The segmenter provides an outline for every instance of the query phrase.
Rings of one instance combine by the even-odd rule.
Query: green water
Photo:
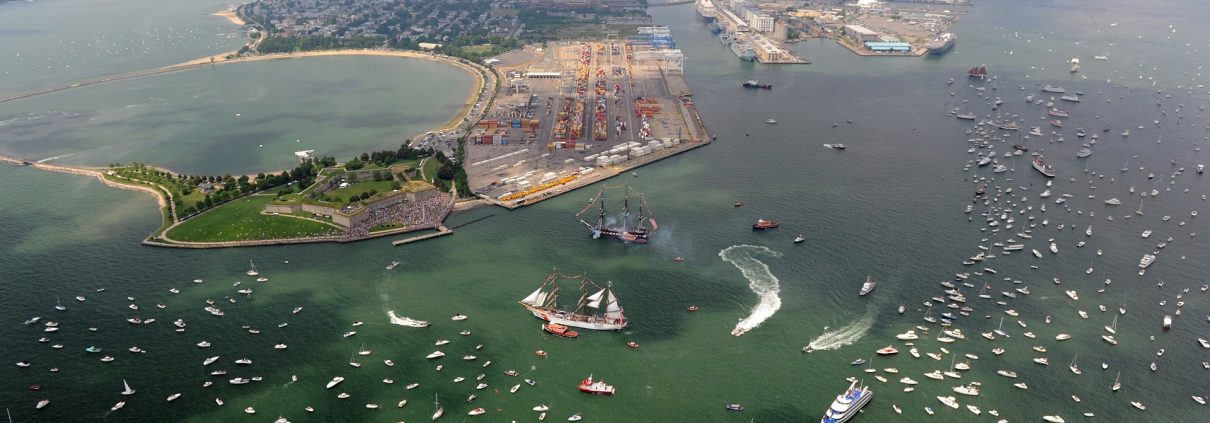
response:
[[[315,57],[221,65],[73,89],[0,105],[0,122],[5,130],[0,136],[0,153],[37,160],[57,156],[56,163],[103,166],[109,163],[136,161],[152,163],[185,173],[221,172],[234,174],[287,169],[297,163],[293,151],[308,150],[346,160],[354,154],[370,150],[396,148],[407,139],[442,125],[461,110],[469,95],[472,76],[445,64],[415,59],[387,57]]]
[[[962,38],[953,53],[939,59],[862,59],[826,41],[795,45],[815,65],[780,67],[741,63],[700,24],[691,5],[652,9],[657,21],[672,27],[704,120],[719,140],[710,146],[620,177],[645,191],[661,227],[650,244],[639,246],[591,240],[572,217],[593,193],[577,192],[512,212],[481,208],[450,218],[450,227],[491,215],[439,239],[397,249],[384,239],[350,244],[184,252],[142,247],[136,243],[159,223],[150,198],[73,176],[0,166],[0,215],[3,334],[8,361],[31,360],[33,367],[0,366],[0,391],[15,420],[250,421],[286,416],[293,421],[425,421],[438,394],[448,421],[533,421],[535,404],[550,404],[553,422],[578,412],[588,421],[815,421],[853,375],[870,382],[877,395],[857,421],[995,421],[985,413],[995,408],[1008,421],[1038,421],[1043,414],[1059,414],[1072,421],[1093,410],[1101,421],[1203,421],[1206,410],[1188,397],[1206,394],[1196,336],[1206,336],[1207,295],[1197,290],[1206,272],[1206,216],[1191,219],[1209,185],[1191,172],[1204,147],[1206,94],[1196,70],[1205,53],[1192,36],[1206,7],[1191,1],[1138,13],[1123,1],[1088,10],[1075,1],[1026,6],[996,1],[979,5],[954,28]],[[916,342],[923,359],[872,357],[897,334],[923,322],[920,304],[941,293],[936,282],[970,269],[960,264],[987,235],[962,212],[972,195],[965,129],[971,126],[943,114],[957,105],[988,114],[987,100],[965,86],[963,71],[983,62],[996,74],[1004,112],[1021,114],[1028,125],[1048,126],[1023,99],[1041,81],[1088,92],[1084,102],[1072,106],[1064,144],[1031,140],[1059,169],[1054,191],[1073,194],[1070,213],[1047,200],[1049,225],[1036,227],[1026,247],[1045,251],[1043,240],[1055,238],[1062,252],[1039,260],[1023,253],[988,261],[999,273],[974,280],[990,282],[995,293],[1013,288],[1003,277],[1023,280],[1033,294],[1008,301],[1029,327],[1004,322],[1011,338],[988,342],[977,334],[996,328],[1002,308],[966,292],[975,313],[957,322],[969,339],[945,346],[929,337]],[[553,266],[613,282],[631,323],[624,333],[585,333],[575,341],[550,337],[514,302],[533,290]],[[776,280],[780,308],[743,337],[728,334],[760,301],[742,272],[721,253],[754,276],[757,292],[774,291],[758,260]],[[949,365],[922,355],[941,348],[981,356],[961,380],[932,381],[920,374]],[[1092,200],[1072,127],[1112,128],[1095,147],[1089,169],[1102,173]],[[944,407],[934,398],[974,379],[982,382],[983,396],[958,400],[984,409],[983,417]],[[195,162],[166,151],[155,156],[203,172],[234,172],[275,162],[240,164],[238,156]],[[1036,208],[1044,180],[1021,157],[1011,178],[993,184],[1025,191]],[[60,321],[63,330],[50,336],[63,350],[36,342],[40,329],[19,324],[33,314]],[[613,398],[584,396],[574,386],[590,372],[618,387]],[[858,356],[901,371],[884,384],[847,364]],[[1135,276],[1137,259],[1168,235],[1175,238],[1144,277]],[[853,344],[805,355],[798,349],[826,331]],[[1160,316],[1173,313],[1177,288],[1192,287],[1173,331],[1159,331]],[[1125,220],[1139,199],[1126,191],[1130,185],[1164,192],[1146,203],[1146,215]],[[1118,305],[1124,305],[1115,348],[1097,339]],[[218,319],[203,312],[205,298],[242,297]],[[426,330],[389,325],[386,310],[433,322]],[[510,395],[504,369],[516,369],[539,384]],[[424,358],[438,338],[450,339],[442,373]],[[119,412],[106,412],[119,398],[122,377],[139,391]],[[1172,40],[1136,41],[1132,34],[1165,32],[1169,23],[1179,29]],[[758,234],[748,228],[759,217],[779,219],[783,228]],[[859,299],[855,292],[867,273],[880,283],[874,295]],[[754,77],[776,85],[773,91],[744,91],[738,83]],[[272,281],[258,285],[242,274],[250,259]],[[94,343],[119,360],[106,365],[81,350]],[[995,370],[1015,369],[1031,389],[1019,391]],[[1069,74],[1063,61],[1080,55],[1087,80]],[[346,363],[363,344],[374,351],[357,370]],[[1051,366],[1033,365],[1033,345],[1046,345]],[[233,111],[216,108],[198,124],[232,120]],[[261,383],[231,387],[226,378],[263,375]],[[1187,170],[1165,192],[1173,158]],[[158,318],[154,325],[135,327],[122,320],[135,315]],[[138,133],[131,119],[113,119],[111,130]],[[1076,377],[1064,367],[1077,352],[1084,374]],[[906,375],[922,383],[906,394],[896,380]],[[172,333],[170,322],[180,316],[190,324],[185,334]],[[325,391],[323,384],[336,374],[348,378],[339,388]],[[181,137],[182,151],[214,144]],[[249,300],[235,293],[237,280],[255,289]],[[474,375],[483,372],[490,389],[474,392]],[[1123,391],[1109,392],[1116,370],[1122,370]],[[366,321],[350,339],[339,336],[355,321]],[[729,414],[723,404],[741,402],[749,411]],[[1136,79],[1141,62],[1158,83]],[[457,359],[484,343],[473,364]],[[1153,118],[1163,121],[1163,144],[1157,144]],[[392,86],[387,78],[367,77],[361,84]],[[848,143],[846,152],[823,149],[820,143]],[[1111,195],[1124,199],[1116,210],[1100,203]],[[233,372],[224,378],[205,375],[219,365]],[[1112,55],[1107,63],[1084,59],[1104,50]],[[165,98],[173,83],[146,88]],[[247,370],[230,363],[241,356],[255,361]],[[204,369],[202,359],[222,354],[220,363]],[[51,397],[50,407],[35,413],[33,403]],[[1079,303],[1065,298],[1064,289],[1079,289]],[[276,140],[286,152],[299,135]],[[70,308],[65,313],[52,310],[57,296]],[[126,309],[128,294],[143,308],[137,312]],[[492,416],[465,417],[476,405]],[[1135,399],[1148,403],[1146,413],[1129,407]],[[124,350],[134,344],[150,352],[136,356]],[[184,84],[202,77],[187,74],[172,75]],[[459,311],[471,316],[465,323],[447,319]],[[1114,280],[1103,295],[1095,293],[1106,277]],[[203,338],[215,343],[208,351],[193,346]],[[789,240],[800,232],[809,240],[796,247]],[[264,330],[255,337],[240,329],[243,324]],[[1141,124],[1126,141],[1116,133]],[[403,262],[394,272],[382,269],[392,259]],[[1074,335],[1071,341],[1053,341],[1059,331]],[[1147,227],[1157,232],[1147,241],[1137,235]],[[1185,104],[1179,124],[1173,108]],[[1060,222],[1080,228],[1058,232]],[[1079,233],[1091,222],[1095,236]],[[254,405],[256,418],[240,411]]]

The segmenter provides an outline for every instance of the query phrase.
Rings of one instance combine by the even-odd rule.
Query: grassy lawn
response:
[[[440,161],[432,158],[426,161],[423,169],[422,170],[421,178],[426,182],[431,181],[437,177],[438,171],[442,165]]]
[[[478,45],[463,47],[462,50],[467,53],[477,53],[484,54],[492,51],[493,46],[490,44],[482,44]]]
[[[384,194],[392,191],[392,181],[387,180],[385,181],[369,181],[353,183],[344,188],[339,188],[331,190],[325,193],[326,196],[336,199],[343,203],[352,195],[360,195],[374,189],[377,194]]]
[[[272,200],[273,196],[251,196],[229,202],[201,216],[188,220],[171,230],[166,236],[176,241],[203,242],[236,241],[317,236],[338,234],[340,230],[329,225],[295,218],[259,214],[266,204]]]

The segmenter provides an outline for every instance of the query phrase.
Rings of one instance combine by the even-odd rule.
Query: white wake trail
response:
[[[739,321],[731,333],[735,336],[739,336],[757,327],[776,312],[781,306],[779,279],[771,273],[768,266],[753,256],[757,254],[780,258],[782,254],[763,246],[743,245],[735,245],[719,251],[720,258],[736,267],[749,282],[749,287],[759,298],[759,302],[752,310],[749,316]]]
[[[812,340],[808,344],[808,348],[812,350],[834,350],[852,344],[860,339],[873,325],[875,321],[876,314],[874,308],[868,308],[864,316],[860,319],[838,329],[830,331],[826,331]]]
[[[397,315],[393,310],[389,310],[387,313],[392,324],[411,327],[426,327],[430,324],[425,321],[413,319],[409,317],[402,317]]]

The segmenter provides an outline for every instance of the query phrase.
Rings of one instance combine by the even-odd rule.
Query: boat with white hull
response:
[[[847,421],[859,413],[860,409],[863,407],[872,399],[873,393],[868,386],[857,387],[857,381],[853,381],[845,393],[837,396],[835,400],[822,418],[820,423],[842,423]]]
[[[593,330],[620,330],[626,327],[628,322],[613,290],[611,281],[604,287],[598,286],[584,275],[568,276],[556,271],[547,277],[539,288],[519,302],[537,318],[550,322],[572,327]],[[565,278],[579,280],[581,295],[573,311],[557,309],[558,281]],[[598,290],[589,296],[589,285]],[[597,312],[603,308],[603,314]]]

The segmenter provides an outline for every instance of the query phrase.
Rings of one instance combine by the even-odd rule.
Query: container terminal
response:
[[[596,41],[550,44],[545,48],[533,46],[497,57],[494,65],[501,78],[495,103],[469,134],[465,144],[465,167],[470,187],[482,199],[510,209],[520,207],[612,177],[638,167],[710,143],[709,136],[692,101],[692,93],[684,77],[683,56],[675,49],[666,27],[642,27],[637,36]]]

